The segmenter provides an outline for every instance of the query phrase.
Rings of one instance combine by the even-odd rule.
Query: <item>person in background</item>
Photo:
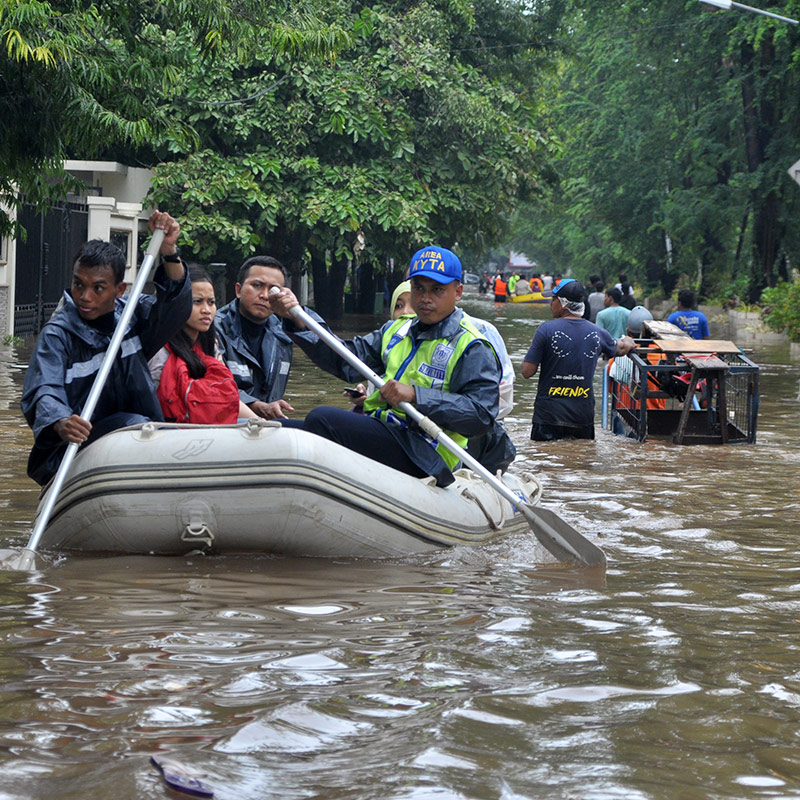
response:
[[[593,290],[588,297],[588,302],[590,313],[589,318],[591,322],[596,322],[598,313],[605,307],[605,294],[604,290],[605,286],[602,280],[598,279],[593,285]]]
[[[550,308],[553,319],[542,323],[537,329],[531,345],[522,363],[522,376],[529,380],[541,369],[534,408],[531,433],[531,439],[537,441],[549,441],[561,439],[594,439],[594,410],[593,377],[596,364],[601,353],[609,356],[626,354],[636,347],[634,340],[626,335],[616,340],[605,330],[582,318],[585,293],[582,284],[573,279],[564,279],[552,293]]]
[[[26,375],[21,404],[23,413],[35,436],[28,463],[28,476],[43,486],[54,476],[69,443],[87,444],[118,428],[164,418],[146,363],[184,324],[192,310],[191,286],[176,246],[181,226],[168,213],[155,211],[149,221],[149,230],[164,229],[165,235],[160,249],[161,263],[154,276],[156,295],[140,295],[131,321],[97,403],[93,421],[82,418],[80,412],[86,402],[125,304],[125,256],[117,246],[97,239],[85,243],[75,256],[71,288],[38,337]]]
[[[627,295],[634,296],[634,291],[632,286],[629,281],[625,272],[621,272],[619,275],[619,282],[613,287],[618,289],[624,297]]]
[[[521,277],[517,282],[515,286],[515,292],[514,292],[517,296],[524,295],[528,294],[532,292],[531,283],[526,279]]]
[[[411,304],[411,284],[409,280],[403,280],[395,289],[392,295],[390,307],[391,309],[391,319],[396,320],[401,316],[414,315],[415,313]]]
[[[295,410],[284,398],[293,356],[293,342],[285,330],[281,319],[273,315],[269,302],[269,292],[272,287],[284,288],[286,276],[285,269],[278,259],[263,255],[249,258],[242,265],[235,288],[237,298],[219,310],[216,319],[217,335],[225,362],[233,374],[239,390],[240,400],[257,415],[265,419],[286,419],[286,413]],[[319,319],[310,309],[306,309],[312,316]],[[300,337],[311,335],[307,332]]]
[[[587,299],[584,305],[583,319],[591,321],[591,310],[590,305]],[[595,275],[590,275],[588,281],[587,292],[590,287],[594,287],[595,283],[600,280],[599,276]]]
[[[609,377],[609,394],[616,396],[616,408],[639,409],[641,404],[637,392],[640,388],[633,382],[634,374],[634,367],[629,356],[611,358],[607,366]],[[637,306],[632,309],[627,322],[627,335],[635,339],[642,338],[643,323],[653,319],[651,312],[642,306]],[[655,375],[648,375],[648,397],[646,405],[648,410],[663,410],[666,406],[666,398],[650,396],[650,392],[659,392],[662,388]],[[649,364],[658,364],[666,358],[657,345],[652,342],[645,348],[639,346],[639,353]],[[625,432],[623,426],[619,425],[619,420],[615,420],[615,433]]]
[[[710,335],[707,319],[704,314],[693,309],[695,302],[695,294],[686,288],[678,292],[678,310],[668,316],[667,321],[676,325],[695,339],[709,339]]]
[[[537,273],[532,276],[530,283],[531,285],[531,290],[534,292],[542,292],[544,288],[543,279],[542,281],[541,275]]]
[[[409,280],[403,280],[393,291],[390,302],[391,320],[396,320],[403,316],[414,316],[415,313],[411,305],[411,284]],[[358,383],[355,388],[355,393],[349,389],[345,389],[342,394],[354,404],[354,410],[360,413],[363,409],[363,404],[367,396],[375,391],[373,383]]]
[[[516,285],[520,278],[520,276],[516,273],[512,273],[508,280],[507,293],[510,296],[515,294]]]
[[[302,428],[414,477],[433,476],[439,486],[449,485],[454,479],[452,472],[460,463],[458,457],[428,437],[408,419],[398,405],[402,402],[413,403],[420,412],[442,427],[455,442],[465,447],[469,438],[487,433],[493,427],[499,404],[500,363],[491,345],[456,305],[463,292],[461,264],[455,253],[432,244],[416,252],[410,262],[411,300],[416,316],[388,322],[375,332],[342,343],[372,369],[384,375],[387,384],[366,399],[363,414],[354,414],[340,408],[322,407],[312,410],[305,420]],[[316,365],[349,382],[359,373],[323,342],[294,338]],[[287,326],[291,325],[291,308],[299,303],[291,292],[285,288],[269,299],[276,313],[285,318]],[[301,320],[296,322],[301,331],[305,327]]]
[[[229,369],[223,362],[216,338],[214,320],[217,310],[214,288],[209,276],[198,265],[190,265],[188,269],[191,283],[193,303],[191,315],[184,325],[156,355],[151,358],[148,364],[165,421],[199,424],[234,424],[240,419],[256,417],[255,413],[240,400],[238,389]]]
[[[646,331],[644,331],[644,323],[653,320],[652,313],[643,306],[639,305],[634,307],[628,317],[627,324],[627,334],[633,338],[642,338]]]
[[[622,297],[621,292],[615,288],[606,290],[604,301],[604,309],[600,310],[596,317],[596,324],[610,333],[612,337],[618,338],[624,335],[626,331],[627,321],[630,310],[620,305]]]
[[[619,281],[614,288],[619,289],[621,297],[619,302],[621,306],[629,310],[633,309],[636,304],[633,287],[628,281],[626,273],[623,272],[619,274]]]
[[[507,300],[508,288],[508,284],[505,279],[505,275],[501,273],[495,278],[494,287],[494,299],[496,303],[500,302],[504,304]]]
[[[546,273],[541,276],[542,286],[541,292],[547,291],[551,291],[553,287],[553,278],[550,274]]]

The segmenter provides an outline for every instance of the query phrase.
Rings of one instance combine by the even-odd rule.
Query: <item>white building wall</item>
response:
[[[0,339],[6,335],[12,334],[14,330],[14,294],[16,251],[16,240],[0,237]]]

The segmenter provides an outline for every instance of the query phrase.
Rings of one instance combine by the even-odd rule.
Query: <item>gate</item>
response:
[[[70,287],[74,255],[87,238],[88,230],[88,207],[83,203],[69,202],[49,209],[45,214],[38,213],[30,206],[23,206],[18,220],[28,233],[26,241],[17,240],[16,254],[14,335],[24,338],[35,337],[60,301],[64,290]]]

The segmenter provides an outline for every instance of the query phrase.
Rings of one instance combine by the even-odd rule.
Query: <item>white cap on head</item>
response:
[[[636,306],[631,311],[627,321],[627,331],[635,337],[641,336],[642,324],[645,321],[652,320],[653,317],[649,310],[642,306]]]

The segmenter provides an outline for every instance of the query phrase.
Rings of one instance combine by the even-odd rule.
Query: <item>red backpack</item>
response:
[[[166,420],[199,424],[234,424],[238,421],[239,396],[236,384],[228,367],[217,359],[202,352],[196,342],[193,349],[202,359],[206,367],[206,374],[201,378],[194,379],[190,377],[186,362],[179,358],[166,346],[170,354],[162,372],[157,394]]]

